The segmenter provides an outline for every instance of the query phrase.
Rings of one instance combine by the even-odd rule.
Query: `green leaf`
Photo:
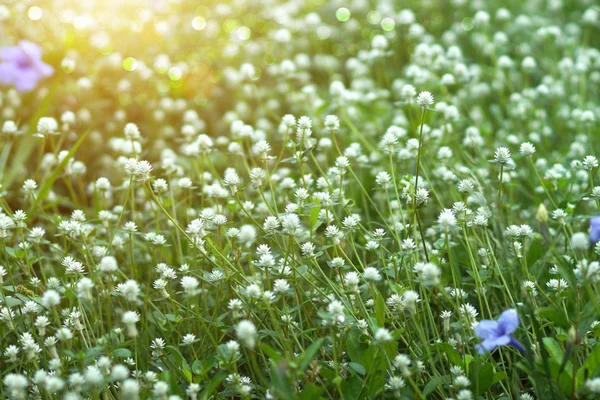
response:
[[[554,339],[549,337],[545,337],[544,339],[543,337],[543,343],[548,351],[550,355],[555,361],[560,362],[562,359],[561,355],[563,353],[558,342]]]
[[[380,292],[377,292],[376,302],[375,306],[376,316],[377,326],[379,327],[383,327],[385,323],[385,314],[386,308],[384,299]]]
[[[271,378],[273,386],[273,392],[277,398],[290,399],[294,398],[293,393],[292,386],[287,377],[285,372],[287,367],[282,363],[278,364],[274,361],[270,359],[271,367]]]
[[[600,366],[600,345],[597,345],[590,353],[582,365],[577,372],[577,378],[578,382],[582,382],[588,378],[596,375],[596,372]]]
[[[347,351],[350,358],[353,362],[359,362],[361,359],[363,354],[368,347],[366,344],[360,341],[360,333],[356,331],[351,331],[348,337],[347,342]]]
[[[222,382],[230,373],[226,371],[223,371],[216,374],[202,392],[200,393],[199,398],[201,400],[207,400],[210,396],[214,394],[214,393]]]
[[[448,357],[449,360],[454,364],[458,366],[464,367],[464,362],[457,350],[450,345],[446,343],[439,343],[435,345],[438,349],[439,354],[442,354]]]
[[[423,395],[426,396],[430,395],[431,393],[435,392],[440,385],[449,383],[450,379],[449,375],[446,375],[442,376],[437,376],[431,379],[425,386],[423,390]]]
[[[77,141],[68,153],[49,177],[45,179],[35,199],[34,206],[31,208],[35,209],[38,206],[39,202],[44,200],[56,180],[73,157],[76,152],[91,130],[87,130],[83,135],[81,135]]]
[[[16,298],[12,297],[7,297],[6,300],[6,305],[9,307],[7,308],[11,308],[15,306],[20,305],[23,303],[22,301]]]
[[[361,364],[354,362],[350,362],[349,364],[349,368],[355,372],[360,375],[366,375],[367,371],[366,370]]]
[[[493,376],[493,383],[495,383],[499,382],[507,377],[507,373],[503,371],[499,371],[501,372],[495,372]]]
[[[490,388],[494,382],[494,372],[493,367],[491,364],[480,359],[476,359],[469,364],[468,378],[473,382],[472,389],[475,395],[475,396],[479,396],[486,392]]]
[[[325,339],[320,337],[316,342],[312,343],[298,359],[298,366],[297,370],[299,374],[303,373],[324,343]]]
[[[129,349],[125,348],[118,348],[120,349],[115,349],[112,353],[112,354],[114,357],[123,358],[131,357],[132,353]]]
[[[169,352],[174,363],[177,369],[178,370],[183,373],[187,379],[189,376],[188,382],[191,382],[191,369],[188,363],[181,353],[177,347],[170,345],[166,347]]]
[[[27,122],[28,128],[26,132],[20,137],[20,141],[13,152],[14,154],[10,162],[10,166],[5,173],[4,167],[1,174],[4,180],[4,185],[8,188],[23,168],[27,160],[33,151],[38,142],[31,136],[36,132],[38,119],[48,114],[48,110],[61,83],[63,83],[62,79],[55,79],[48,93],[39,106],[36,107],[36,112]]]
[[[548,337],[543,338],[543,343],[545,347],[548,351],[552,359],[560,366],[565,358],[566,354],[561,348],[559,343],[555,339]],[[567,375],[571,376],[572,366],[570,360],[566,365],[566,369],[565,371]]]
[[[276,362],[279,362],[282,358],[282,357],[281,353],[266,343],[259,343],[259,346],[258,344],[259,349],[263,351],[268,357]]]
[[[549,363],[549,369],[551,373],[551,377],[557,382],[558,386],[561,390],[564,395],[569,395],[572,391],[572,380],[569,373],[561,373],[559,363],[552,360]]]
[[[298,397],[296,397],[300,400],[315,400],[320,397],[321,393],[323,392],[323,388],[315,385],[313,384],[308,384],[303,387],[302,391]]]
[[[571,326],[569,322],[563,311],[560,311],[552,307],[544,307],[536,310],[536,314],[540,317],[546,318],[552,322],[565,329],[567,329]]]
[[[315,200],[315,205],[311,207],[310,212],[309,220],[311,229],[314,229],[318,221],[318,217],[320,212],[320,207],[318,206],[319,202],[316,198]]]

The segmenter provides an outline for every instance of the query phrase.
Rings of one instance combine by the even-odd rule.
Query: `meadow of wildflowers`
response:
[[[0,399],[354,399],[551,400],[600,398],[600,183],[597,155],[600,151],[600,4],[593,0],[329,0],[85,0],[4,0],[0,5]]]

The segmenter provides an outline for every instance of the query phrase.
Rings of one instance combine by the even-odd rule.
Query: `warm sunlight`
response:
[[[23,400],[254,400],[592,400],[600,398],[600,93],[600,6],[590,0],[4,0],[0,1],[0,399]]]

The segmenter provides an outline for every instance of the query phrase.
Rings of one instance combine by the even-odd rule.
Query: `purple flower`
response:
[[[600,241],[600,216],[596,216],[591,218],[590,223],[590,227],[589,236],[590,242],[595,243],[599,241]]]
[[[484,340],[476,346],[477,351],[481,354],[493,351],[496,347],[508,345],[516,348],[522,352],[525,351],[524,347],[512,336],[519,324],[519,320],[517,312],[513,308],[503,312],[498,321],[490,320],[483,320],[478,323],[475,328],[475,335],[479,338]]]
[[[13,85],[17,90],[22,92],[34,89],[37,85],[38,81],[53,74],[54,70],[50,65],[46,64],[41,60],[42,50],[37,44],[23,40],[17,46],[0,48],[0,84],[9,85]]]

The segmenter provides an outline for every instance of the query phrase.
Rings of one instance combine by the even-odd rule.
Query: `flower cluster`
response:
[[[0,282],[0,397],[14,399],[281,399],[304,398],[492,399],[598,398],[600,243],[599,125],[600,119],[600,10],[590,1],[442,1],[402,2],[269,0],[208,2],[127,0],[115,2],[50,0],[39,4],[15,1],[0,5]]]

